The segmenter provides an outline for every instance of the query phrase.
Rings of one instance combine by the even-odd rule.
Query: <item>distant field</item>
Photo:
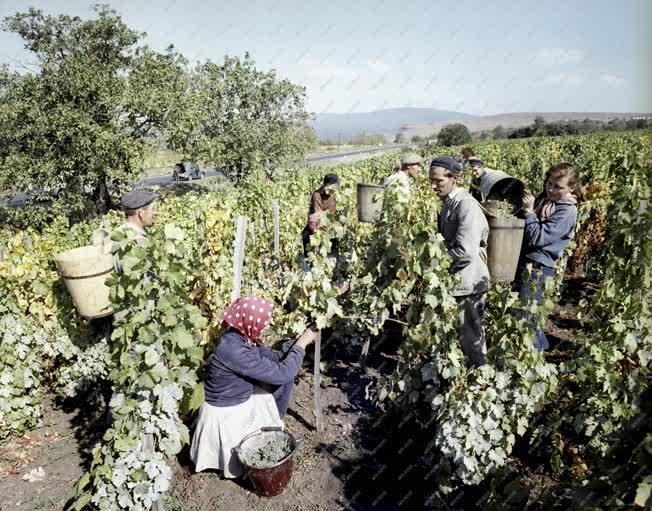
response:
[[[143,165],[144,169],[150,169],[164,167],[170,167],[182,160],[182,155],[176,152],[169,150],[158,150],[146,157]]]

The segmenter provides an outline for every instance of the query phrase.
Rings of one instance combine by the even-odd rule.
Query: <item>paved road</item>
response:
[[[316,163],[331,160],[335,160],[352,156],[387,152],[402,151],[412,147],[407,143],[406,145],[399,145],[385,146],[369,149],[356,150],[344,152],[309,156],[305,161],[309,163]],[[171,175],[165,176],[146,178],[138,182],[138,185],[147,187],[152,186],[166,186],[173,185],[175,182]],[[5,203],[11,207],[19,207],[30,197],[26,194],[20,194]],[[206,170],[205,173],[206,178],[221,175],[221,172],[216,170]]]
[[[309,156],[305,161],[309,163],[313,163],[322,162],[330,160],[335,160],[358,155],[380,153],[392,151],[404,151],[412,146],[407,144],[405,145],[385,146],[369,149],[356,150],[337,153],[328,153],[319,155]],[[170,176],[162,176],[158,177],[146,178],[138,183],[142,186],[164,186],[173,184],[175,180]],[[205,170],[206,177],[213,177],[221,175],[220,171],[214,170]]]

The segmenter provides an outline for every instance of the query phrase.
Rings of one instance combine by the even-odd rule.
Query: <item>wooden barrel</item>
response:
[[[358,221],[368,223],[374,223],[379,220],[382,213],[384,199],[383,194],[385,190],[385,186],[359,183],[357,186],[357,203]]]
[[[487,215],[487,219],[489,227],[489,233],[487,251],[487,263],[492,281],[510,282],[514,280],[517,268],[523,240],[525,221],[514,217],[506,217]]]
[[[104,254],[101,245],[95,245],[76,248],[57,254],[55,260],[59,268],[65,284],[80,315],[90,318],[94,318],[106,316],[112,313],[109,296],[109,289],[104,283],[113,271],[113,257],[111,253]]]

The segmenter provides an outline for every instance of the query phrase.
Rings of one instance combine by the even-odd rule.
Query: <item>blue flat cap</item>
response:
[[[124,195],[121,200],[121,205],[124,210],[135,210],[146,206],[155,200],[160,196],[153,192],[146,190],[133,190]]]
[[[462,165],[452,158],[447,156],[442,156],[432,160],[429,168],[437,167],[441,167],[446,169],[456,174],[461,173],[463,169]]]

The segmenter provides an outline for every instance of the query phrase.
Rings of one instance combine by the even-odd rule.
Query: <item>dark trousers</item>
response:
[[[285,415],[289,406],[289,405],[294,383],[294,379],[285,384],[277,386],[272,392],[276,402],[280,417],[283,418]]]
[[[302,243],[303,247],[303,253],[305,258],[307,258],[311,248],[310,243],[310,238],[312,234],[308,226],[305,226],[301,234]],[[339,257],[339,240],[336,238],[331,238],[331,251],[329,255],[330,256],[335,258]]]
[[[488,363],[487,356],[487,349],[483,322],[486,305],[487,293],[483,292],[464,296],[455,297],[458,304],[458,314],[460,333],[460,337],[463,351],[468,360],[473,367],[479,367]]]
[[[545,282],[546,278],[554,278],[555,269],[541,265],[537,263],[532,263],[532,271],[529,276],[525,271],[525,265],[520,265],[517,271],[519,276],[514,286],[516,291],[518,291],[520,298],[526,298],[540,304],[544,301]],[[534,346],[537,351],[542,352],[550,346],[547,338],[542,330],[536,326],[536,318],[526,314],[535,329],[535,339]]]

